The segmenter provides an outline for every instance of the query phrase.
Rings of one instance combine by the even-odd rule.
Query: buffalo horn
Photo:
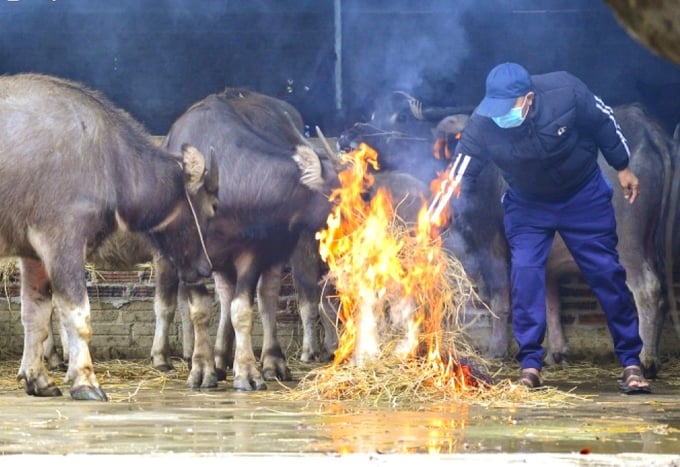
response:
[[[319,126],[315,126],[315,129],[320,141],[321,141],[322,145],[327,153],[330,159],[331,160],[337,163],[342,163],[341,159],[337,155],[332,149],[328,141],[325,137]]]

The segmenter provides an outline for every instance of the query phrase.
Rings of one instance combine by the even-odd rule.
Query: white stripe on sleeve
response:
[[[608,116],[613,123],[617,134],[619,137],[626,151],[628,156],[630,157],[630,151],[625,137],[622,132],[622,131],[615,118],[614,114],[613,109],[604,103],[601,98],[595,95],[594,97],[595,99],[596,107]]]

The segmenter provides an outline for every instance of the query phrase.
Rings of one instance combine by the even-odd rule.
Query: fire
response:
[[[462,136],[462,132],[458,131],[452,136],[448,132],[444,137],[440,138],[436,138],[433,148],[433,154],[436,159],[442,159],[442,157],[446,160],[451,160],[452,156],[449,145],[450,141],[448,140],[452,137],[456,140],[460,140]]]
[[[340,301],[339,318],[341,323],[339,347],[335,354],[334,367],[349,361],[359,366],[378,360],[385,351],[403,361],[416,360],[424,364],[427,372],[433,374],[424,384],[464,391],[477,383],[468,367],[459,363],[454,352],[444,359],[441,354],[443,330],[442,321],[454,298],[447,276],[448,258],[442,248],[438,231],[448,219],[448,200],[456,187],[444,173],[437,188],[451,191],[445,201],[441,196],[430,205],[422,207],[415,226],[410,228],[397,219],[390,194],[380,188],[369,202],[362,196],[374,181],[367,167],[378,169],[377,152],[363,143],[358,149],[344,156],[349,167],[339,174],[341,186],[330,195],[335,207],[327,220],[327,228],[317,233],[321,257],[329,266],[329,279],[334,282]],[[398,335],[396,347],[387,349],[386,338]]]

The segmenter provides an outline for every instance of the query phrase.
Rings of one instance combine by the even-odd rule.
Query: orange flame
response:
[[[433,213],[426,205],[421,208],[414,231],[397,226],[392,200],[388,192],[380,188],[369,202],[362,196],[375,181],[367,171],[369,166],[378,169],[377,152],[363,143],[358,149],[344,156],[350,167],[339,173],[341,186],[329,196],[335,207],[327,219],[327,228],[317,233],[322,259],[328,264],[330,279],[334,281],[340,302],[339,319],[342,324],[339,337],[339,347],[335,354],[334,366],[353,360],[360,365],[365,359],[378,358],[382,348],[378,335],[386,335],[387,320],[403,337],[395,350],[400,358],[424,358],[428,366],[440,376],[431,385],[464,391],[471,385],[476,385],[467,366],[458,364],[455,355],[449,355],[445,362],[441,356],[443,312],[452,299],[451,292],[441,292],[447,287],[437,287],[446,277],[447,259],[442,249],[438,230],[448,216],[448,211],[442,207]],[[443,173],[434,184],[440,189],[451,190],[451,181]],[[418,354],[422,349],[427,349],[426,353]],[[388,311],[390,320],[385,319]]]
[[[442,158],[442,153],[445,160],[452,160],[452,155],[451,150],[449,145],[449,141],[451,134],[447,133],[444,138],[439,137],[435,139],[435,142],[433,148],[434,157],[439,160],[443,159]],[[460,140],[462,136],[462,132],[458,132],[453,135],[454,140]]]

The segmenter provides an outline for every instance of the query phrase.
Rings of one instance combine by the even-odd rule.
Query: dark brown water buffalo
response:
[[[114,106],[103,96],[76,83],[45,75],[24,74],[0,77],[0,170],[0,198],[5,206],[0,223],[0,254],[18,257],[21,277],[22,322],[25,332],[24,349],[18,378],[24,380],[27,394],[41,396],[61,395],[43,364],[43,343],[47,337],[53,302],[65,330],[69,363],[66,378],[70,382],[72,399],[107,400],[94,373],[88,343],[91,335],[90,312],[85,280],[85,257],[116,230],[144,231],[154,248],[173,262],[183,280],[193,282],[210,274],[211,265],[202,247],[201,233],[214,213],[217,173],[206,178],[206,160],[196,148],[184,144],[181,158],[155,146],[144,129],[127,114]]]
[[[655,122],[637,105],[615,107],[616,117],[629,141],[631,152],[631,165],[638,175],[642,186],[653,187],[632,206],[625,204],[622,196],[615,195],[615,209],[617,218],[621,261],[627,271],[629,286],[634,297],[640,317],[640,330],[644,344],[641,356],[648,375],[655,375],[658,369],[658,344],[663,318],[660,306],[662,287],[666,280],[665,268],[671,267],[660,260],[667,250],[668,241],[660,242],[659,237],[664,230],[668,207],[678,195],[670,191],[671,168],[675,167],[673,142]],[[509,349],[508,326],[510,312],[509,256],[503,228],[500,200],[506,186],[496,167],[490,164],[478,179],[478,188],[473,195],[463,189],[461,196],[452,200],[453,222],[445,245],[458,257],[470,276],[480,286],[480,291],[497,317],[492,320],[492,331],[486,354],[490,358],[506,357]],[[558,237],[549,258],[547,299],[548,333],[546,358],[549,363],[563,360],[569,353],[560,320],[558,286],[559,277],[578,272],[572,258]],[[365,141],[381,150],[395,149],[386,139],[390,128],[386,125],[380,133],[366,128]],[[439,133],[449,133],[460,129],[466,119],[458,118],[452,120],[440,124]],[[615,175],[605,167],[605,171],[616,191],[620,189]],[[349,133],[348,139],[357,140],[357,135]],[[405,156],[392,154],[392,158],[401,159]],[[413,155],[412,145],[406,156]],[[455,140],[451,139],[450,145],[455,147]],[[422,146],[419,150],[422,155],[425,150]]]
[[[303,327],[301,361],[306,362],[331,360],[337,347],[338,341],[336,322],[338,306],[331,284],[323,281],[327,270],[320,257],[314,230],[303,230],[288,263],[292,271],[293,284],[297,292],[299,311]],[[282,353],[280,344],[277,338],[275,313],[280,292],[282,263],[278,263],[273,267],[263,272],[258,282],[257,292],[264,337],[262,358],[264,381],[290,374],[282,359],[268,360],[266,355]],[[425,183],[406,173],[393,171],[381,171],[375,174],[374,184],[365,195],[367,199],[372,197],[379,188],[389,192],[394,205],[397,218],[407,223],[416,223],[418,213],[429,196],[429,188]],[[233,284],[217,276],[215,284],[221,299],[221,314],[216,343],[216,366],[220,379],[226,374],[226,369],[233,366],[233,348],[235,335],[230,316],[230,298],[233,294]],[[165,350],[152,355],[167,355],[168,337],[159,338],[159,329],[168,329],[167,324],[173,317],[158,315],[155,343],[164,343],[157,348]],[[193,337],[185,336],[185,349],[193,349]],[[183,318],[183,325],[188,322],[191,327],[190,320]],[[186,314],[187,308],[183,307],[179,310]],[[275,353],[265,349],[278,349]],[[160,310],[171,310],[168,306]],[[162,361],[169,362],[165,356]]]
[[[216,360],[218,369],[225,371],[230,361],[228,331],[232,326],[235,333],[235,352],[233,356],[234,388],[245,390],[265,388],[263,375],[275,375],[282,379],[291,378],[283,353],[273,336],[265,334],[261,357],[262,373],[258,367],[251,341],[254,295],[258,294],[258,308],[263,320],[274,320],[279,290],[281,271],[297,243],[301,231],[308,230],[315,231],[323,226],[331,208],[327,195],[339,184],[334,164],[324,156],[319,156],[300,134],[301,118],[294,108],[278,99],[241,89],[227,89],[223,93],[211,95],[190,107],[173,125],[164,143],[169,151],[188,143],[206,151],[214,147],[220,175],[219,202],[216,215],[207,232],[206,244],[214,269],[215,289],[220,299],[221,315],[214,360],[207,329],[209,321],[204,288],[192,287],[188,290],[189,306],[195,337],[189,386],[213,387],[217,382]]]

